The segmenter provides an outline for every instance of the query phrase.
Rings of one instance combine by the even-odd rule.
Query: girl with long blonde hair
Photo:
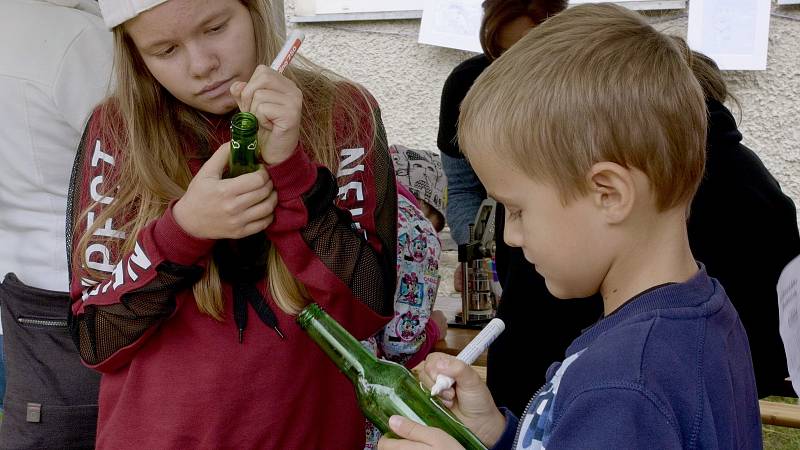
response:
[[[361,448],[364,441],[363,419],[347,382],[293,322],[293,317],[307,302],[316,301],[360,340],[378,332],[392,313],[395,276],[396,197],[393,171],[376,102],[365,90],[302,59],[281,74],[267,67],[280,45],[268,0],[99,0],[103,15],[115,38],[115,90],[92,114],[79,149],[72,180],[69,225],[72,310],[70,326],[84,362],[102,373],[97,447],[102,448]],[[227,179],[231,115],[241,109],[258,117],[262,167],[259,171]]]

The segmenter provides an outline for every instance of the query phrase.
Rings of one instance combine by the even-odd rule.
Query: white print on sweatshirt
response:
[[[365,170],[365,166],[361,163],[365,154],[365,148],[354,148],[352,149],[343,149],[340,154],[341,158],[341,162],[337,174],[337,178],[348,177]],[[338,194],[341,201],[345,201],[354,193],[356,202],[364,202],[363,182],[359,181],[353,181],[339,187]],[[353,226],[355,230],[363,230],[358,218],[362,216],[364,211],[363,207],[356,207],[349,210],[354,220]],[[364,238],[367,238],[365,231]]]

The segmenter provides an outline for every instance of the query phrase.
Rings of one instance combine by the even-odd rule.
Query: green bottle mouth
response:
[[[313,320],[319,317],[323,312],[322,308],[316,303],[311,303],[302,310],[296,317],[296,321],[300,326],[303,330],[307,329],[311,322]]]
[[[254,114],[247,112],[240,112],[235,114],[231,120],[231,126],[233,130],[246,134],[250,133],[254,133],[258,128],[258,120]]]

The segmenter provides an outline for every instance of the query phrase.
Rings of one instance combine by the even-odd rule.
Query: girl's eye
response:
[[[175,52],[176,48],[177,47],[173,45],[157,53],[156,56],[161,57],[167,57],[171,55]]]
[[[226,23],[222,23],[207,30],[208,33],[215,33],[220,31],[225,27]]]

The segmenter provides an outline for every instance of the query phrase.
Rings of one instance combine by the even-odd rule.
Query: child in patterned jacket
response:
[[[437,234],[444,226],[444,196],[446,182],[439,155],[423,150],[409,149],[399,145],[393,145],[388,148],[394,164],[397,182],[397,224],[398,228],[397,245],[397,279],[393,318],[382,331],[364,343],[381,357],[414,368],[431,352],[436,341],[444,338],[447,331],[447,320],[442,311],[433,310],[440,280],[439,265],[442,249],[441,242]],[[367,421],[366,449],[374,449],[380,436],[374,425]]]
[[[444,196],[446,181],[439,156],[429,151],[410,149],[396,144],[388,148],[394,164],[397,180],[398,201],[397,280],[394,317],[384,329],[381,345],[385,357],[413,368],[426,357],[437,340],[444,338],[447,330],[446,318],[442,312],[433,309],[437,293],[440,277],[438,268],[441,255],[441,243],[437,234],[444,226]]]

